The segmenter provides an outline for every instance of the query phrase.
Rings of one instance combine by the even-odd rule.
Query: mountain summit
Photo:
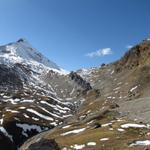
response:
[[[27,139],[36,134],[53,128],[59,125],[64,124],[65,120],[73,116],[78,107],[83,101],[82,94],[90,90],[91,88],[90,84],[83,80],[80,76],[73,72],[69,73],[65,71],[59,67],[53,62],[49,60],[40,53],[35,49],[24,39],[21,39],[16,42],[5,45],[0,47],[0,140],[0,147],[6,150],[15,150],[24,143]]]
[[[8,65],[13,65],[17,63],[24,65],[28,65],[29,67],[35,71],[40,72],[44,70],[53,70],[58,72],[63,73],[63,69],[62,69],[57,65],[53,62],[48,59],[39,52],[34,48],[29,43],[26,39],[21,38],[16,42],[12,43],[2,46],[0,46],[0,63]]]

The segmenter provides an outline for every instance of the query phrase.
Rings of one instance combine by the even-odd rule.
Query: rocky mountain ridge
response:
[[[2,140],[0,140],[0,146],[3,146],[5,150],[12,150],[17,148],[21,150],[76,150],[80,149],[91,150],[119,150],[117,149],[125,150],[129,149],[134,150],[148,149],[150,144],[150,122],[149,117],[150,113],[149,109],[150,103],[150,96],[149,92],[150,82],[150,61],[149,57],[150,53],[150,40],[148,39],[131,48],[120,60],[113,63],[105,65],[99,68],[92,68],[88,70],[84,69],[66,74],[59,68],[50,68],[44,67],[38,68],[22,62],[13,63],[13,65],[1,64],[0,68],[3,73],[0,75],[0,79],[2,82],[2,87],[6,87],[6,89],[1,88],[1,110],[1,120],[0,135]],[[22,39],[17,42],[25,42]]]
[[[43,68],[47,69],[46,68],[48,67],[52,69],[58,70],[62,70],[56,64],[45,57],[28,43],[27,40],[24,39],[20,39],[16,42],[1,46],[0,49],[0,59],[2,64],[12,65],[13,64],[18,63],[28,65],[35,70],[39,72]]]
[[[1,137],[5,137],[5,143],[9,143],[11,143],[9,148],[7,144],[4,149],[11,149],[12,146],[14,150],[30,137],[36,134],[49,129],[53,128],[59,124],[63,124],[64,120],[72,116],[76,112],[77,103],[82,103],[83,99],[81,96],[76,96],[76,95],[88,90],[84,84],[87,85],[87,82],[80,78],[79,77],[80,82],[78,82],[78,76],[76,81],[70,78],[70,74],[67,74],[64,70],[60,68],[54,63],[50,61],[41,54],[34,49],[32,47],[27,41],[21,39],[14,43],[13,43],[0,47],[0,72],[1,70],[0,79],[1,83],[0,88],[0,129]],[[65,83],[66,88],[59,86],[59,81],[61,84],[61,79],[64,79],[63,83]],[[52,81],[49,76],[51,74],[54,79]],[[73,92],[68,92],[69,89]],[[2,140],[2,144],[4,143]],[[74,95],[74,97],[71,96]]]
[[[77,111],[66,123],[66,125],[58,126],[55,130],[48,131],[31,138],[20,148],[21,150],[44,149],[43,145],[37,143],[44,143],[44,140],[48,141],[53,140],[60,147],[56,147],[53,149],[60,150],[58,149],[67,150],[76,150],[80,149],[91,150],[91,149],[96,150],[119,150],[117,149],[125,150],[129,149],[134,150],[138,150],[149,149],[150,141],[150,133],[149,117],[150,113],[149,109],[150,103],[149,86],[150,88],[149,79],[150,76],[149,71],[149,64],[150,40],[144,40],[144,41],[132,48],[119,60],[113,63],[106,65],[104,65],[100,68],[92,68],[89,70],[85,70],[85,69],[77,71],[77,73],[89,82],[92,88],[84,97],[85,101],[81,104]],[[45,149],[49,150],[51,147],[47,143]],[[39,139],[39,141],[35,140]]]

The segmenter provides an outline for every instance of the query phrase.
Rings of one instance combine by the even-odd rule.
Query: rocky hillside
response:
[[[81,149],[90,150],[125,150],[129,149],[134,150],[138,150],[149,149],[150,143],[150,118],[149,120],[150,113],[149,109],[150,105],[150,96],[149,92],[150,82],[150,74],[149,70],[150,65],[150,61],[149,57],[150,53],[150,40],[144,40],[143,42],[130,49],[121,59],[113,63],[105,65],[99,68],[92,68],[88,70],[84,69],[77,71],[77,74],[90,83],[91,89],[87,93],[83,95],[84,99],[83,103],[81,103],[75,114],[64,122],[64,124],[57,126],[57,128],[44,132],[33,137],[24,143],[20,148],[20,150],[43,150],[48,149],[61,150],[77,150]]]
[[[25,141],[29,138],[36,134],[53,128],[63,123],[67,118],[71,117],[75,113],[77,108],[83,101],[80,93],[85,92],[85,93],[91,88],[89,84],[80,77],[78,75],[75,80],[72,76],[76,73],[68,73],[46,58],[30,45],[26,40],[21,39],[16,42],[8,44],[0,47],[0,88],[0,140],[0,145],[6,150],[17,149]]]
[[[83,69],[74,72],[68,73],[46,58],[35,49],[24,39],[21,39],[16,42],[0,47],[0,55],[1,59],[0,68],[1,72],[0,77],[1,84],[0,87],[0,113],[1,117],[0,122],[0,147],[6,150],[14,150],[18,149],[23,150],[78,150],[82,149],[89,150],[125,150],[129,149],[134,150],[148,150],[150,145],[150,118],[149,120],[150,113],[149,109],[150,105],[150,81],[150,40],[145,40],[132,48],[119,60],[111,64],[103,65],[99,68]]]

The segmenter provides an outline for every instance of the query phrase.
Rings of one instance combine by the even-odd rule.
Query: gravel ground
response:
[[[118,102],[119,106],[121,106],[117,109],[121,114],[123,116],[127,116],[129,119],[136,120],[139,122],[150,123],[150,97],[144,97],[146,98],[141,98],[132,100],[130,101]]]

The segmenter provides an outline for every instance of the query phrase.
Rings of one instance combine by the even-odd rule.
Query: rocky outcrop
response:
[[[1,132],[0,133],[0,149],[3,150],[17,150],[17,148],[11,140]]]
[[[150,41],[148,40],[144,40],[143,42],[135,46],[125,53],[125,54],[120,60],[115,63],[114,62],[115,67],[115,71],[118,72],[122,71],[122,70],[126,69],[130,70],[135,68],[139,66],[145,65],[150,63],[149,56],[150,58]]]
[[[14,145],[17,146],[17,147],[22,145],[26,140],[39,133],[43,131],[45,131],[54,127],[55,126],[42,126],[42,124],[40,125],[33,123],[33,121],[29,119],[28,122],[21,122],[14,119],[15,120],[10,120],[13,118],[11,118],[6,121],[4,121],[3,126],[5,130],[6,130],[8,134],[12,136],[12,140]]]
[[[11,89],[15,90],[16,89],[21,89],[23,86],[22,82],[19,75],[17,73],[15,69],[2,64],[0,64],[0,89]]]
[[[69,75],[69,76],[71,79],[72,80],[77,84],[82,87],[85,91],[91,90],[92,88],[90,84],[91,83],[89,83],[86,81],[79,75],[75,72],[72,71]]]
[[[79,75],[75,72],[72,72],[68,74],[64,75],[60,75],[60,74],[51,70],[47,74],[43,75],[42,79],[47,83],[51,85],[52,88],[56,91],[58,96],[64,99],[76,100],[76,98],[77,96],[79,100],[79,98],[81,95],[92,89],[91,85]]]
[[[36,142],[32,144],[28,147],[27,148],[25,144],[24,146],[19,149],[22,150],[61,150],[59,146],[55,140],[53,139],[48,139],[50,140],[46,139],[41,139],[36,141],[34,141]]]

